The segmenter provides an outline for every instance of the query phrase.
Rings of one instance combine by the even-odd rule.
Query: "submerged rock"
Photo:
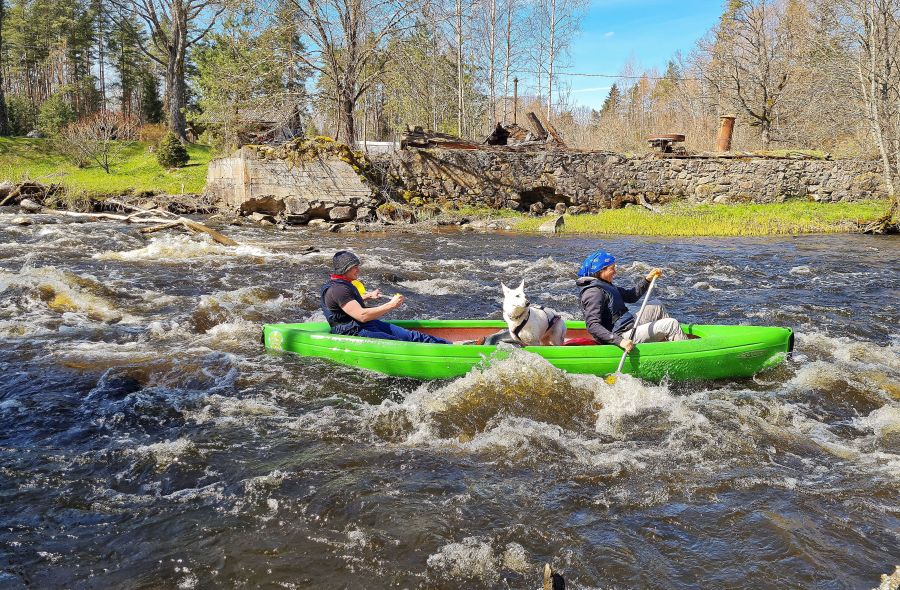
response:
[[[30,218],[22,216],[17,216],[11,220],[11,224],[15,225],[24,226],[29,226],[34,222]]]

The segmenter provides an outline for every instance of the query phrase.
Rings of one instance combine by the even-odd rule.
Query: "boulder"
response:
[[[356,211],[356,221],[365,221],[373,218],[374,214],[374,209],[370,207],[359,207]]]
[[[0,183],[0,200],[4,199],[14,190],[15,186],[11,181],[7,180]]]
[[[38,138],[45,138],[46,136],[40,131],[36,129],[27,133],[26,137],[29,138],[33,139]]]
[[[562,202],[558,202],[554,208],[554,212],[558,215],[564,215],[567,211],[567,205]]]
[[[543,223],[539,226],[538,231],[544,233],[559,233],[563,230],[564,226],[564,219],[561,215]]]
[[[249,199],[243,202],[240,206],[240,214],[247,216],[256,213],[261,213],[273,216],[281,214],[285,209],[285,205],[284,201],[268,194],[260,197]]]
[[[353,207],[347,206],[336,206],[330,210],[328,217],[331,221],[338,222],[347,222],[356,219],[356,211]]]
[[[248,216],[252,220],[263,225],[275,225],[276,221],[275,217],[267,214],[258,212],[254,212]]]
[[[23,226],[27,226],[33,223],[31,219],[27,217],[22,216],[18,216],[11,220],[11,224],[16,225]]]
[[[529,212],[534,215],[539,215],[543,214],[544,210],[544,205],[540,202],[534,202],[529,208]]]
[[[28,213],[37,213],[41,211],[42,207],[41,205],[29,199],[23,199],[19,204],[22,211]]]
[[[286,224],[291,225],[305,225],[310,222],[310,217],[307,215],[293,215],[289,214],[284,216],[284,220]]]
[[[306,199],[292,196],[284,199],[285,210],[285,214],[298,216],[309,215],[312,208],[311,203]]]

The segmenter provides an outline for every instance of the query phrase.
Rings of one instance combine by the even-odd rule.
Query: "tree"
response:
[[[534,6],[534,14],[538,60],[539,81],[538,83],[540,95],[540,77],[542,68],[546,63],[547,83],[547,120],[551,121],[553,114],[554,71],[558,63],[566,56],[573,38],[580,28],[581,16],[585,6],[585,0],[538,0]]]
[[[222,0],[113,0],[120,7],[119,20],[126,19],[133,14],[145,25],[150,37],[150,45],[138,38],[139,45],[146,56],[165,68],[165,89],[166,107],[169,126],[182,143],[187,140],[186,127],[187,84],[186,77],[186,62],[188,51],[208,34],[227,7]]]
[[[704,74],[726,101],[749,117],[752,125],[759,127],[762,142],[767,145],[772,141],[772,135],[781,100],[791,78],[793,54],[791,31],[783,24],[784,6],[776,0],[731,0],[714,33],[712,43],[703,47],[709,58],[709,65]]]
[[[99,165],[107,174],[111,174],[111,166],[120,161],[121,157],[136,138],[137,123],[133,118],[106,110],[102,110],[62,130],[60,140],[63,150],[81,166],[91,163]]]
[[[276,127],[285,127],[297,122],[291,120],[298,108],[303,92],[302,79],[298,79],[299,70],[287,63],[293,56],[284,50],[291,48],[292,40],[285,37],[277,25],[264,28],[260,33],[253,25],[255,16],[249,9],[229,16],[204,44],[198,47],[194,55],[197,68],[196,86],[199,92],[200,114],[194,118],[202,124],[217,145],[233,147],[239,144],[238,134],[246,125],[261,122],[274,123]]]
[[[156,155],[158,163],[165,168],[177,168],[185,166],[189,160],[189,156],[187,151],[182,142],[174,132],[170,131],[163,137],[158,147]]]
[[[5,0],[0,0],[0,136],[6,136],[10,135],[11,131],[7,112],[6,101],[3,82],[3,71],[4,67],[3,60],[4,55],[3,50],[2,33],[4,22],[4,8]]]
[[[418,0],[288,0],[295,13],[294,21],[302,37],[308,41],[308,53],[296,56],[324,79],[323,89],[327,87],[337,115],[337,138],[352,146],[356,141],[355,114],[357,103],[365,92],[384,74],[391,56],[382,50],[389,39],[413,25],[412,17],[418,7]]]
[[[850,28],[851,47],[855,50],[858,87],[864,114],[883,165],[885,182],[892,197],[892,204],[884,223],[900,215],[900,121],[900,0],[844,0],[843,5],[846,11],[846,20]]]
[[[605,100],[601,108],[600,115],[601,118],[615,115],[620,107],[622,98],[618,85],[613,83]]]

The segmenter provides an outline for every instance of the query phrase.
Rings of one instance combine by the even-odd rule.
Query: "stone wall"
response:
[[[561,209],[578,207],[574,212],[594,211],[644,201],[653,204],[681,200],[697,203],[777,202],[796,197],[822,201],[844,201],[886,196],[880,165],[874,161],[752,158],[678,158],[653,155],[631,158],[618,154],[594,152],[521,152],[499,149],[460,150],[434,149],[408,149],[378,158],[401,189],[426,198],[499,208],[503,207],[539,213],[549,208]]]
[[[295,166],[283,160],[266,158],[251,147],[243,147],[232,156],[213,160],[208,169],[206,191],[224,207],[247,214],[256,212],[283,216],[287,222],[302,224],[316,218],[334,221],[346,221],[371,217],[374,213],[375,201],[371,190],[348,163],[335,158],[316,158]]]

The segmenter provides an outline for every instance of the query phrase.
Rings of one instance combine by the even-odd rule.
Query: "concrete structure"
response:
[[[371,214],[376,204],[371,190],[349,164],[337,158],[317,158],[295,165],[280,159],[267,159],[251,146],[245,146],[231,156],[214,160],[209,165],[206,190],[224,207],[244,213],[261,212],[273,215],[284,214],[287,221],[302,224],[314,218],[337,220],[356,219],[361,213],[363,218]]]

